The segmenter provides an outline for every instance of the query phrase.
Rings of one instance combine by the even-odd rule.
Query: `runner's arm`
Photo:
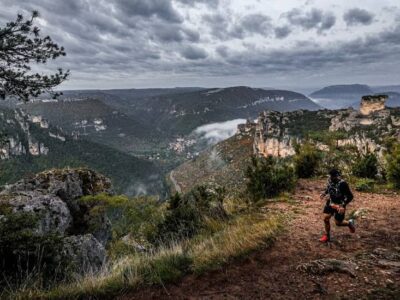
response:
[[[322,199],[326,196],[327,196],[329,192],[328,193],[329,189],[329,185],[328,183],[324,190],[320,195],[321,200]]]
[[[344,207],[346,207],[354,198],[354,196],[347,182],[343,182],[341,188],[342,188],[342,192],[345,198],[344,201]]]

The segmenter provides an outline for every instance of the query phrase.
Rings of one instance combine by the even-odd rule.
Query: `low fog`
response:
[[[246,119],[237,119],[228,121],[224,122],[214,123],[204,125],[197,128],[194,132],[200,136],[200,138],[205,139],[209,145],[215,144],[232,136],[237,132],[237,126],[240,124],[246,123]]]

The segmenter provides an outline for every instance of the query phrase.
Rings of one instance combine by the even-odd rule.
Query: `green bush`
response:
[[[15,287],[23,283],[26,284],[27,280],[33,278],[45,286],[49,286],[50,284],[64,279],[69,275],[68,270],[68,262],[63,259],[60,255],[63,247],[62,238],[56,234],[47,234],[43,236],[33,230],[37,227],[38,216],[33,213],[22,212],[18,213],[11,213],[5,205],[1,205],[0,214],[0,287],[5,284]]]
[[[363,178],[356,181],[355,186],[356,191],[365,192],[372,192],[374,188],[375,182],[374,180],[370,179]]]
[[[365,178],[374,179],[378,173],[378,160],[375,154],[371,153],[369,153],[360,157],[359,157],[352,167],[352,173],[356,176],[361,178]]]
[[[387,157],[387,174],[388,180],[392,183],[395,188],[400,189],[400,144],[396,144],[393,148],[391,152]]]
[[[315,176],[319,165],[321,160],[321,156],[317,148],[313,145],[309,143],[306,143],[298,146],[296,150],[296,154],[294,158],[295,168],[296,173],[299,178],[309,178]]]
[[[153,198],[142,196],[144,197],[129,198],[122,195],[112,196],[105,194],[101,194],[93,196],[85,196],[79,200],[79,204],[86,207],[89,211],[89,223],[94,227],[102,220],[101,215],[105,213],[111,221],[113,233],[113,240],[119,240],[125,235],[129,234],[139,241],[147,240],[147,238],[153,234],[162,219],[162,205]]]
[[[349,166],[351,166],[351,162],[352,160],[350,155],[346,152],[336,148],[332,148],[327,152],[323,153],[323,157],[321,166],[320,170],[321,174],[326,174],[328,170],[332,169],[333,168],[341,170],[344,173],[350,173]]]
[[[219,187],[199,186],[183,196],[176,194],[169,199],[169,204],[168,209],[165,215],[165,219],[158,225],[156,231],[151,239],[153,243],[169,244],[186,238],[191,238],[202,229],[206,218],[219,219],[223,219],[227,217],[227,215],[223,205],[225,194],[225,190]]]
[[[296,181],[294,169],[282,160],[270,156],[266,158],[257,158],[253,157],[251,163],[246,172],[246,176],[248,180],[247,187],[247,192],[253,201],[257,201],[262,199],[274,197],[285,191],[293,191]]]

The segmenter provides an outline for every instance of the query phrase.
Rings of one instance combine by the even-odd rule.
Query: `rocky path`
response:
[[[292,218],[288,221],[287,230],[280,236],[272,247],[251,255],[247,258],[227,266],[223,269],[200,276],[191,275],[174,285],[168,285],[162,288],[152,288],[141,290],[122,297],[126,299],[330,299],[334,298],[347,299],[400,299],[400,196],[395,194],[371,194],[355,193],[355,201],[349,206],[348,211],[357,210],[364,213],[358,219],[358,226],[356,234],[350,234],[347,228],[338,228],[333,225],[333,241],[328,244],[320,244],[318,240],[322,232],[323,225],[321,213],[323,205],[318,196],[324,181],[301,181],[298,187],[293,201],[289,203],[276,203],[268,205],[268,209],[294,213]]]

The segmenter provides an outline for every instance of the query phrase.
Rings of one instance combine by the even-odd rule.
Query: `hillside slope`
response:
[[[322,106],[329,109],[339,109],[351,107],[358,108],[359,99],[363,96],[367,95],[380,94],[385,94],[389,96],[389,100],[387,102],[387,107],[396,107],[400,106],[400,91],[399,86],[391,86],[371,87],[367,85],[355,84],[349,85],[338,85],[328,86],[321,89],[310,94],[310,97]]]
[[[240,118],[249,119],[255,119],[260,111],[265,110],[290,111],[299,109],[316,110],[320,107],[304,95],[297,93],[288,91],[255,89],[247,87],[233,87],[222,89],[212,89],[179,94],[168,96],[162,96],[143,99],[133,102],[130,108],[125,111],[139,120],[149,122],[161,130],[168,135],[183,135],[190,134],[193,130],[199,126],[210,123],[227,121]]]
[[[112,107],[97,99],[88,98],[87,99],[72,101],[44,102],[38,101],[18,106],[33,115],[42,116],[47,119],[54,125],[61,127],[64,130],[95,142],[110,146],[126,152],[136,152],[142,149],[147,149],[151,148],[155,140],[161,140],[162,136],[159,132],[150,125],[132,118]]]
[[[365,95],[373,93],[372,89],[367,85],[357,84],[352,84],[350,85],[334,85],[325,87],[317,91],[314,92],[309,96],[314,97],[322,98],[327,97],[325,98],[334,97],[340,95]]]
[[[181,165],[170,173],[171,186],[172,190],[185,193],[189,191],[196,185],[202,185],[210,183],[221,185],[226,187],[228,194],[234,194],[244,189],[245,185],[245,173],[251,157],[253,153],[253,147],[254,139],[252,135],[236,135],[224,141],[223,141],[201,153],[198,157]]]
[[[130,194],[147,193],[154,194],[163,193],[163,182],[161,178],[159,169],[151,162],[137,158],[106,146],[80,139],[76,140],[70,137],[62,131],[46,123],[37,123],[32,121],[31,116],[8,109],[0,109],[0,132],[6,133],[8,142],[0,146],[0,185],[14,182],[22,177],[48,169],[70,167],[88,167],[102,173],[111,178],[116,188],[117,192]]]
[[[347,228],[333,227],[333,241],[328,244],[321,244],[318,240],[323,229],[323,224],[321,220],[322,203],[318,195],[326,182],[319,180],[301,182],[291,200],[287,202],[278,202],[267,204],[262,209],[272,212],[278,211],[287,215],[287,227],[284,234],[280,235],[271,248],[261,250],[218,270],[198,276],[190,275],[177,284],[166,285],[161,288],[149,288],[122,296],[118,299],[337,299],[398,299],[400,292],[399,278],[400,256],[400,223],[397,217],[400,213],[400,196],[395,194],[375,194],[355,193],[355,200],[349,207],[350,211],[364,212],[358,220],[357,232],[353,235],[349,233]],[[315,274],[303,271],[303,265],[322,259],[336,259],[342,262],[350,261],[355,267],[352,274],[329,270],[322,274]]]

